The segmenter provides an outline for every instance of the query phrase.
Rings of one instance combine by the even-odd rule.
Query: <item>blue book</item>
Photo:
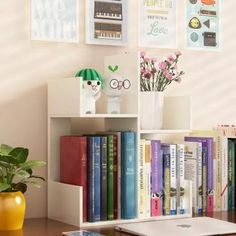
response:
[[[121,190],[121,218],[124,219],[132,219],[137,217],[137,191],[136,170],[137,162],[136,151],[137,147],[136,146],[136,133],[134,132],[122,132],[121,135]]]
[[[100,137],[96,136],[98,137],[88,137],[88,143],[89,141],[88,150],[88,222],[91,222],[100,221],[100,211],[101,213],[100,204],[101,204],[100,199],[101,192],[100,189],[100,178],[101,166],[100,141]]]

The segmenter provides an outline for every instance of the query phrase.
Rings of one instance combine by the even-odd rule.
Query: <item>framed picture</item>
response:
[[[128,0],[86,0],[86,43],[91,44],[96,44],[120,46],[128,44]]]
[[[177,0],[139,0],[139,46],[143,47],[164,48],[177,48]]]
[[[79,43],[79,22],[78,18],[79,2],[81,0],[31,0],[31,39],[34,40],[64,42]]]
[[[185,19],[185,42],[186,48],[192,49],[209,50],[219,50],[220,46],[220,0],[186,0]]]

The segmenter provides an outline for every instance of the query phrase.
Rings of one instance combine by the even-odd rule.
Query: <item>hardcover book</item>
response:
[[[78,136],[61,136],[60,139],[60,182],[70,184],[81,186],[83,187],[83,221],[86,222],[87,220],[87,138]]]
[[[92,137],[93,136],[88,136],[88,171],[88,222],[93,222],[100,221],[101,208],[101,187],[100,183],[101,179],[100,177],[101,167],[100,148],[101,144],[100,141],[100,137],[96,136]]]
[[[158,140],[151,140],[151,216],[158,216],[162,215],[162,211],[163,189],[163,183],[162,181],[163,177],[162,170],[163,166],[161,152],[161,148],[160,141]]]
[[[136,148],[137,150],[136,141],[136,133],[134,132],[122,132],[121,135],[121,147],[122,151],[121,160],[121,218],[124,219],[132,219],[136,217],[137,217],[137,181],[136,174],[137,170],[136,165],[137,167],[137,163]]]

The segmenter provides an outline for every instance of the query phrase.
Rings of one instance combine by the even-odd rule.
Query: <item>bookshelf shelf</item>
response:
[[[131,79],[132,89],[127,93],[122,95],[121,110],[121,114],[106,114],[104,105],[98,108],[97,114],[82,114],[80,110],[80,103],[81,99],[80,94],[81,87],[80,80],[76,78],[59,79],[48,82],[48,217],[63,222],[81,227],[88,227],[119,224],[122,223],[180,218],[192,217],[192,203],[191,182],[186,180],[186,200],[188,207],[185,214],[181,215],[155,217],[142,219],[122,220],[104,221],[92,223],[82,222],[82,215],[83,204],[82,199],[83,187],[60,183],[60,147],[59,142],[60,136],[67,135],[72,135],[91,134],[98,131],[107,131],[114,130],[125,131],[130,130],[136,132],[138,144],[141,138],[160,136],[168,136],[181,135],[185,133],[189,133],[191,129],[191,100],[189,96],[175,97],[166,97],[164,104],[164,125],[162,130],[143,130],[140,128],[139,87],[137,78],[139,78],[139,55],[135,53],[105,57],[105,70],[110,64],[119,66],[121,73]]]

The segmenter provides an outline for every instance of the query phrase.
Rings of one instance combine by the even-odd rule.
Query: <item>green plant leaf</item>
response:
[[[24,183],[20,183],[22,182],[15,184],[14,186],[14,190],[17,191],[22,191],[20,192],[25,193],[27,190],[27,185]]]
[[[28,161],[22,164],[20,164],[20,169],[22,170],[26,170],[35,168],[44,166],[44,165],[47,163],[43,161],[31,160],[29,161]]]
[[[117,64],[113,70],[114,72],[118,70],[118,69],[119,68]]]
[[[11,188],[11,185],[10,185],[6,183],[0,183],[0,192],[6,191],[7,190]]]
[[[27,160],[28,154],[28,149],[20,147],[16,147],[18,148],[14,148],[11,152],[10,150],[9,156],[10,155],[14,157],[18,160],[19,163],[23,163]]]
[[[9,155],[0,155],[0,160],[1,162],[5,162],[11,164],[17,164],[15,165],[19,164],[18,160],[13,157]]]
[[[5,144],[1,144],[0,149],[0,154],[7,155],[5,154],[9,154],[9,153],[13,148],[10,146]]]
[[[20,170],[16,172],[15,175],[15,176],[25,179],[30,177],[30,175],[27,171],[23,170]]]
[[[110,66],[109,64],[108,69],[113,72],[113,69],[111,65]]]

